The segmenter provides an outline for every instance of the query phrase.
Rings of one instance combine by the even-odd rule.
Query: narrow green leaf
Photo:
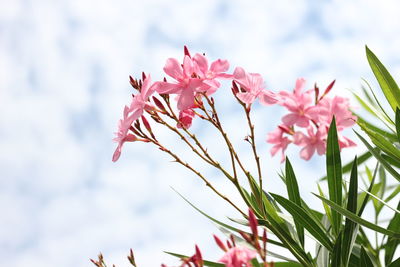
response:
[[[327,147],[326,158],[327,176],[329,192],[329,199],[340,206],[342,206],[342,170],[339,145],[336,127],[336,121],[334,116],[333,118],[328,132]],[[339,234],[342,222],[342,216],[337,211],[332,211],[332,223],[334,234]]]
[[[293,216],[293,219],[303,226],[313,236],[325,247],[330,251],[333,249],[333,245],[325,229],[309,215],[306,212],[306,211],[295,203],[281,196],[275,194],[271,194],[277,202]]]
[[[374,266],[370,258],[364,248],[365,247],[361,247],[360,261],[360,265],[358,266],[363,267],[374,267]]]
[[[400,243],[400,239],[389,239],[385,245],[384,247],[385,249],[385,264],[388,265],[392,260],[395,252]],[[399,228],[400,226],[400,214],[396,213],[391,220],[387,228],[390,230],[395,230]],[[400,209],[400,200],[396,208]]]
[[[364,81],[367,85],[371,93],[375,100],[375,102],[378,106],[380,110],[380,112],[382,112],[383,117],[388,123],[390,129],[392,129],[392,126],[394,126],[394,122],[393,121],[388,114],[387,115],[386,109],[384,109],[376,95],[374,91],[368,82],[364,79]],[[394,128],[393,129],[394,131]]]
[[[387,266],[388,267],[396,267],[400,266],[400,257],[398,258]]]
[[[342,263],[341,251],[342,245],[342,232],[340,232],[337,237],[333,250],[332,255],[331,266],[338,267],[343,266]]]
[[[298,263],[294,262],[275,262],[274,265],[276,267],[302,267],[302,265]]]
[[[298,186],[297,180],[291,164],[288,158],[286,158],[285,175],[286,186],[288,194],[289,200],[290,200],[296,204],[301,207],[301,199]],[[304,248],[304,229],[302,226],[302,224],[295,220],[295,224],[297,232],[301,244]]]
[[[375,132],[379,133],[387,138],[391,141],[393,142],[397,142],[397,135],[393,132],[392,132],[392,128],[388,128],[391,130],[391,132],[385,130],[375,125],[374,125],[366,120],[361,116],[358,114],[352,113],[355,114],[357,117],[357,123],[361,123],[363,124],[369,129],[374,132]],[[360,160],[362,159],[360,158],[359,158]]]
[[[359,138],[364,144],[367,148],[373,155],[382,165],[393,177],[399,181],[400,181],[400,175],[397,171],[393,169],[389,163],[381,156],[379,152],[375,149],[359,134],[355,131],[356,134]]]
[[[322,203],[327,217],[329,221],[331,224],[332,226],[332,217],[330,208],[327,204],[323,202],[324,203]],[[317,184],[318,189],[319,193],[319,195],[325,198],[326,198],[319,184]]]
[[[380,233],[396,238],[400,238],[400,232],[396,232],[389,230],[388,230],[361,218],[355,214],[341,207],[335,203],[327,199],[321,197],[316,194],[312,193],[320,199],[325,202],[333,209],[355,222],[363,226]]]
[[[372,190],[374,186],[379,166],[379,162],[377,162],[374,172],[374,173],[370,182],[370,185],[367,191],[368,192],[370,193]],[[369,200],[369,194],[366,194],[366,192],[365,192],[365,196],[357,214],[361,217],[362,214]],[[369,171],[368,167],[366,167],[367,171]]]
[[[251,260],[251,265],[254,267],[262,267],[258,261],[257,258],[255,258]]]
[[[398,141],[399,143],[400,141],[400,109],[398,108],[396,108],[395,120],[396,130]]]
[[[359,165],[363,163],[370,158],[371,158],[372,154],[368,151],[367,151],[360,155],[358,155],[358,163]],[[352,168],[352,165],[353,161],[351,161],[342,167],[342,173],[344,174],[350,172]],[[325,176],[319,179],[321,180],[318,181],[323,181],[327,179],[327,177]]]
[[[313,266],[313,263],[309,256],[305,253],[304,249],[291,237],[289,231],[281,227],[283,226],[277,222],[271,217],[267,219],[269,220],[259,220],[259,224],[264,226],[271,230],[281,241],[285,246],[293,255],[303,266]]]
[[[341,251],[342,262],[344,266],[347,266],[358,231],[357,227],[357,223],[354,222],[347,218],[346,218],[345,222],[345,226],[343,234],[343,239]],[[358,191],[357,193],[358,184],[357,157],[354,158],[353,166],[350,177],[350,182],[349,186],[348,195],[347,210],[355,214],[357,211],[357,201]]]
[[[394,111],[396,111],[396,108],[400,106],[400,90],[396,83],[390,74],[384,66],[379,60],[373,52],[366,46],[366,53],[369,64],[388,102]]]
[[[370,138],[375,145],[383,151],[396,159],[400,160],[400,153],[399,149],[394,146],[392,142],[388,141],[384,136],[377,132],[369,130],[368,127],[367,128],[365,124],[359,122],[358,124],[361,128]]]
[[[215,262],[206,260],[204,260],[204,266],[211,267],[223,267],[226,265],[224,264]],[[189,256],[188,256],[171,252],[165,251],[163,252],[165,253],[174,256],[180,259],[189,258],[191,257]]]

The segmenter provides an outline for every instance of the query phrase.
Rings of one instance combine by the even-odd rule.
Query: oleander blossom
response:
[[[290,112],[282,117],[282,124],[276,129],[267,135],[267,142],[274,145],[270,151],[272,156],[276,155],[278,151],[281,151],[281,161],[284,161],[285,157],[284,153],[290,143],[301,147],[300,157],[307,161],[313,156],[316,151],[318,155],[326,154],[326,142],[329,128],[333,117],[335,117],[337,132],[338,130],[338,138],[340,149],[357,145],[353,141],[341,134],[343,130],[354,125],[357,119],[350,110],[350,106],[349,99],[341,96],[328,97],[327,95],[331,90],[335,81],[328,85],[321,97],[319,97],[319,90],[317,86],[309,90],[304,90],[305,86],[305,80],[301,78],[296,81],[293,92],[282,91],[278,93],[279,97],[279,104],[287,109]]]
[[[167,75],[175,80],[174,82],[163,81],[157,83],[156,91],[160,94],[177,94],[177,107],[180,111],[189,109],[195,107],[195,98],[197,94],[202,93],[213,94],[220,86],[220,82],[216,79],[226,79],[232,76],[226,73],[225,73],[229,68],[229,61],[219,59],[213,62],[209,69],[207,57],[197,54],[192,58],[186,48],[182,65],[176,58],[169,58],[164,67],[164,71]]]
[[[250,262],[251,260],[257,256],[257,252],[248,248],[244,247],[232,247],[227,251],[219,261],[219,262],[224,263],[226,267],[243,267],[244,264],[246,267],[250,267],[252,266]]]
[[[256,100],[254,99],[259,99],[260,103],[264,105],[270,105],[274,104],[278,102],[278,98],[274,92],[265,89],[264,81],[261,75],[257,73],[247,73],[244,69],[240,67],[236,67],[234,71],[233,77],[235,82],[238,83],[245,92],[239,92],[236,96],[244,103],[248,105],[252,104]]]
[[[120,157],[123,145],[126,142],[131,142],[139,140],[134,134],[128,133],[131,126],[134,121],[141,117],[145,109],[151,109],[152,107],[148,100],[148,99],[155,91],[154,84],[151,83],[151,79],[150,75],[143,75],[144,79],[139,93],[133,96],[132,101],[130,107],[126,106],[124,108],[123,115],[123,119],[119,120],[117,133],[115,132],[116,137],[112,140],[118,143],[117,147],[113,155],[112,160],[115,163]]]

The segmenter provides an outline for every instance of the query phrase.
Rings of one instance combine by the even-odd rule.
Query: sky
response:
[[[198,178],[150,145],[138,143],[127,144],[119,161],[112,164],[111,157],[115,147],[112,139],[124,105],[129,104],[131,91],[128,76],[139,77],[143,70],[157,79],[163,78],[162,69],[168,57],[182,58],[183,46],[187,45],[192,52],[206,53],[210,60],[228,59],[232,68],[240,66],[263,75],[268,89],[275,91],[292,90],[297,77],[304,77],[311,88],[316,81],[322,88],[336,78],[334,94],[349,95],[348,89],[359,90],[362,76],[376,85],[366,62],[364,46],[368,45],[389,68],[394,77],[400,77],[400,23],[398,16],[400,5],[399,1],[241,1],[215,0],[193,1],[62,0],[56,1],[0,0],[0,212],[0,266],[29,266],[37,267],[91,266],[89,260],[102,251],[107,261],[118,266],[128,266],[126,256],[130,248],[134,249],[139,266],[157,266],[161,263],[173,264],[178,261],[162,252],[167,251],[190,254],[198,243],[207,259],[215,260],[222,255],[212,240],[213,232],[222,235],[216,227],[182,200],[170,187],[174,188],[211,215],[223,220],[229,215],[235,217],[237,213],[210,192]],[[284,189],[277,176],[281,168],[278,158],[270,158],[264,135],[276,127],[284,110],[274,107],[263,107],[255,105],[254,110],[257,142],[262,159],[266,191],[282,193]],[[244,159],[250,162],[251,152],[242,140],[246,133],[243,129],[240,110],[230,97],[230,89],[225,86],[226,91],[220,90],[215,97],[227,129]],[[316,181],[324,173],[324,158],[316,157],[307,162],[298,159],[298,149],[289,149],[288,154],[301,181],[303,196],[319,209],[319,204],[309,192],[316,189]],[[240,201],[234,191],[218,173],[196,161],[178,139],[163,129],[157,129],[159,137],[208,175],[215,184],[234,199]],[[222,163],[228,163],[227,155],[221,147],[221,139],[196,120],[193,129]],[[364,148],[359,147],[343,154],[344,160],[349,160]]]

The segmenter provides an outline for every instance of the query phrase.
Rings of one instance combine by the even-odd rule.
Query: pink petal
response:
[[[194,65],[192,60],[189,56],[185,56],[184,59],[183,66],[183,70],[186,77],[191,77],[194,72]]]
[[[121,146],[123,145],[118,145],[118,146],[115,151],[112,158],[112,161],[115,162],[118,160],[121,154]]]
[[[260,100],[261,104],[265,105],[269,105],[276,104],[278,102],[278,98],[277,98],[276,94],[271,91],[267,90],[262,90],[258,96],[259,100]]]
[[[282,117],[282,121],[285,125],[290,126],[294,125],[299,118],[299,115],[295,113],[290,113]]]
[[[300,152],[301,159],[302,158],[306,160],[309,160],[311,158],[315,151],[315,146],[311,145],[308,145],[304,147]]]
[[[214,73],[219,73],[228,71],[229,67],[229,62],[226,60],[224,60],[218,59],[211,64],[210,71]]]
[[[193,60],[197,65],[204,76],[208,71],[208,62],[205,56],[202,55],[197,53],[193,58]]]
[[[236,96],[244,103],[249,105],[253,103],[256,97],[251,93],[238,93]]]
[[[306,82],[305,79],[301,78],[300,78],[296,80],[296,84],[294,90],[294,94],[296,95],[300,95],[302,90],[304,87]]]
[[[169,75],[171,77],[177,80],[180,80],[183,76],[183,71],[181,66],[179,62],[174,58],[169,58],[166,63],[163,69],[165,73]]]
[[[158,82],[156,86],[155,84],[155,90],[160,94],[175,94],[182,90],[182,89],[179,84],[164,82]]]
[[[193,107],[194,103],[194,91],[189,88],[185,88],[181,93],[178,98],[178,101],[177,106],[179,110],[185,110]]]

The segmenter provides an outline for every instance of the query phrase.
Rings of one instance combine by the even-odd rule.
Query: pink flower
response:
[[[185,109],[187,110],[180,111],[179,114],[179,122],[177,125],[178,128],[183,128],[187,129],[191,127],[192,121],[195,115],[195,112],[191,109]]]
[[[221,86],[220,82],[215,78],[222,78],[226,79],[232,77],[232,75],[225,73],[229,68],[229,63],[227,60],[223,60],[219,59],[213,62],[209,68],[208,61],[206,57],[202,55],[197,53],[193,58],[193,60],[196,64],[197,69],[196,74],[203,80],[203,84],[204,88],[207,92],[208,96],[213,93]]]
[[[292,141],[287,137],[283,137],[283,133],[290,131],[285,125],[281,125],[272,132],[267,135],[267,140],[266,138],[267,143],[274,144],[270,151],[272,156],[275,156],[276,153],[281,150],[281,161],[282,163],[285,159],[285,153],[284,153],[287,148],[287,147]]]
[[[263,79],[261,75],[257,73],[246,73],[244,69],[240,67],[236,67],[234,71],[233,78],[234,76],[234,81],[238,83],[246,92],[242,93],[242,92],[238,93],[237,96],[242,102],[248,105],[252,104],[257,97],[263,105],[271,105],[277,103],[278,99],[276,95],[272,91],[264,90],[264,83]]]
[[[327,132],[325,127],[319,127],[315,133],[314,129],[311,125],[307,129],[308,136],[301,132],[296,132],[294,135],[294,144],[298,145],[303,147],[300,153],[301,158],[306,159],[304,160],[309,160],[316,151],[320,155],[324,154],[326,150],[326,142]]]
[[[142,85],[141,90],[138,94],[133,97],[132,102],[129,108],[126,105],[124,108],[123,119],[119,120],[118,131],[114,133],[116,136],[113,140],[118,143],[118,145],[113,155],[112,161],[114,162],[118,160],[120,156],[123,144],[128,141],[132,142],[138,140],[136,136],[128,133],[129,129],[134,121],[135,121],[142,115],[144,110],[150,106],[147,102],[148,98],[154,93],[155,89],[154,84],[151,84],[151,79],[150,75],[147,75],[147,78],[145,78]]]
[[[230,249],[229,249],[219,261],[219,262],[224,263],[226,267],[241,267],[245,264],[247,267],[251,267],[252,266],[250,262],[252,259],[256,257],[257,253],[254,251],[250,249],[243,247],[234,247]]]
[[[354,125],[356,121],[357,117],[353,115],[350,110],[350,106],[349,99],[339,96],[335,96],[334,98],[330,98],[324,97],[318,104],[318,112],[313,115],[314,119],[320,124],[329,127],[333,116],[335,116],[337,130],[342,131],[343,129]]]
[[[140,117],[143,113],[143,112],[146,108],[150,108],[150,106],[148,103],[148,98],[155,92],[156,84],[151,84],[151,79],[150,75],[147,75],[147,78],[145,78],[142,85],[141,90],[138,94],[133,97],[129,110],[129,113],[132,113],[133,122],[134,121]]]
[[[316,110],[313,104],[313,98],[312,89],[305,92],[302,92],[305,84],[305,80],[301,78],[297,79],[295,89],[294,87],[293,93],[282,91],[278,94],[281,98],[279,104],[287,108],[291,112],[283,117],[282,120],[283,123],[288,126],[296,125],[300,127],[308,127],[311,118],[311,114],[313,114],[318,111]]]
[[[134,118],[134,114],[130,115],[129,114],[129,107],[125,106],[123,115],[123,119],[119,120],[118,129],[117,133],[116,131],[115,133],[116,137],[112,140],[118,143],[118,145],[113,155],[112,160],[114,162],[115,162],[119,159],[121,152],[123,144],[128,141],[131,142],[138,140],[136,136],[132,134],[128,134],[129,129],[135,119]]]
[[[164,68],[165,73],[177,81],[175,83],[163,82],[158,82],[157,84],[156,91],[161,94],[178,94],[178,110],[185,110],[193,107],[194,103],[194,99],[196,92],[200,91],[202,84],[202,80],[196,75],[195,70],[195,64],[189,56],[185,55],[183,64],[181,65],[176,59],[172,58],[168,59]]]

